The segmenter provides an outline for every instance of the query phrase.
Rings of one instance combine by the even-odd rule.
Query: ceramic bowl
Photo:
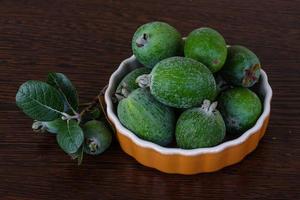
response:
[[[225,167],[239,162],[247,155],[255,149],[266,130],[268,124],[270,113],[270,106],[272,94],[272,90],[268,82],[267,74],[261,69],[261,79],[257,86],[258,93],[263,102],[263,111],[261,115],[254,126],[239,137],[235,139],[224,142],[216,146],[208,148],[200,148],[189,150],[174,148],[163,147],[148,141],[142,139],[138,137],[132,132],[122,125],[117,117],[116,110],[117,105],[113,103],[113,99],[116,88],[124,76],[134,69],[142,66],[140,65],[134,56],[131,57],[123,61],[115,72],[111,75],[107,89],[105,93],[105,99],[107,115],[108,119],[114,127],[116,132],[116,136],[122,149],[128,154],[134,158],[140,163],[144,165],[167,173],[186,174],[193,174],[205,172],[211,172],[219,170]]]

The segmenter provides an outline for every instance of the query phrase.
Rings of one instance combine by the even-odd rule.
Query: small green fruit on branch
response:
[[[99,154],[103,152],[110,146],[112,139],[112,135],[110,131],[106,125],[103,122],[95,120],[93,120],[88,122],[83,125],[83,129],[85,136],[84,143],[83,148],[84,146],[84,152],[88,154],[95,155]]]

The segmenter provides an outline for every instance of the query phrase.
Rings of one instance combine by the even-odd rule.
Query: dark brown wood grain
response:
[[[226,1],[195,0],[179,1],[144,0],[140,1],[86,0],[53,0],[49,1],[29,0],[0,0],[0,200],[78,199],[214,199],[300,199],[300,58],[300,1],[292,0],[287,1],[269,0],[242,1],[238,0]],[[83,165],[79,166],[59,149],[53,136],[33,133],[30,127],[32,122],[15,106],[15,93],[22,82],[31,79],[44,80],[48,71],[63,72],[69,76],[78,89],[81,102],[89,102],[107,83],[110,75],[117,67],[120,62],[131,55],[130,43],[132,35],[139,25],[154,20],[165,21],[173,25],[186,36],[193,29],[203,26],[209,26],[216,29],[223,34],[228,44],[242,44],[253,50],[260,58],[264,68],[267,72],[274,93],[270,123],[266,134],[255,151],[238,164],[214,173],[188,176],[166,174],[144,167],[123,152],[116,141],[104,154],[95,157],[85,156]]]

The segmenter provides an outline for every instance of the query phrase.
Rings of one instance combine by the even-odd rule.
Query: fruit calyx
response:
[[[200,109],[201,109],[207,113],[207,114],[211,114],[212,113],[216,110],[217,104],[217,102],[215,102],[211,103],[210,100],[204,100],[202,105]]]
[[[34,132],[41,133],[45,133],[47,131],[47,127],[45,126],[43,122],[39,121],[34,121],[32,125],[32,128]]]
[[[125,98],[128,97],[129,93],[130,93],[128,89],[128,85],[126,83],[122,83],[121,88],[121,90],[115,93],[115,98],[116,96],[117,101],[120,101]]]
[[[253,82],[256,82],[258,78],[256,75],[255,76],[257,69],[258,71],[260,67],[260,63],[259,65],[258,63],[254,65],[250,67],[251,68],[245,70],[245,76],[242,82],[242,84],[245,88],[246,87],[252,86]]]
[[[147,33],[143,33],[141,36],[136,39],[136,44],[138,48],[139,46],[139,48],[144,46],[148,43],[149,35]]]
[[[149,87],[151,82],[151,74],[144,74],[140,76],[136,79],[136,83],[138,83],[139,87],[144,88]]]
[[[87,138],[85,141],[90,152],[92,153],[96,153],[100,146],[100,144],[98,140],[96,138],[92,137],[93,138]]]

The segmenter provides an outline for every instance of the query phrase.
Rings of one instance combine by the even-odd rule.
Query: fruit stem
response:
[[[78,125],[81,121],[81,115],[80,114],[76,112],[74,115],[70,115],[66,113],[61,113],[64,115],[60,118],[63,120],[67,120],[76,119],[78,121]]]
[[[144,74],[140,76],[136,79],[136,83],[138,83],[139,87],[144,88],[149,87],[151,82],[151,74]]]

